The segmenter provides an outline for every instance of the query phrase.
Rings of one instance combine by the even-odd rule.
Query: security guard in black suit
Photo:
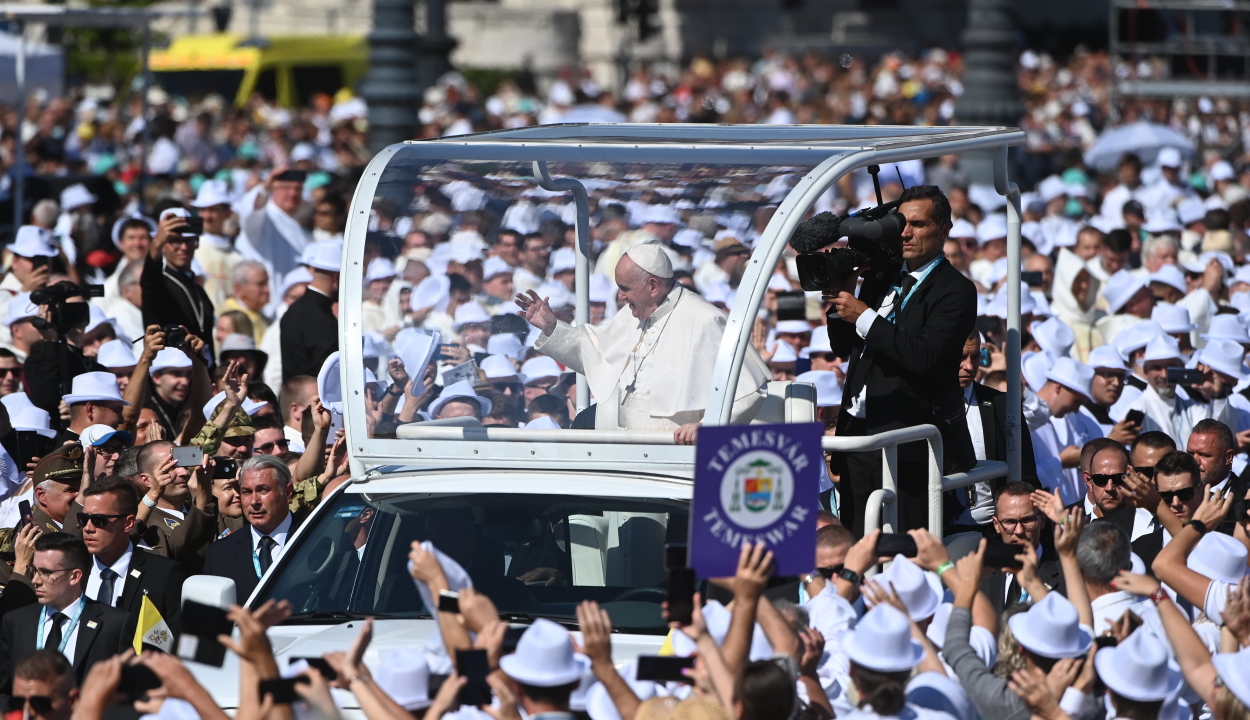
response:
[[[313,278],[305,293],[291,305],[281,319],[281,350],[283,382],[300,375],[318,376],[325,359],[339,348],[338,321],[333,312],[338,296],[342,245],[323,240],[310,248],[307,263],[312,270]]]

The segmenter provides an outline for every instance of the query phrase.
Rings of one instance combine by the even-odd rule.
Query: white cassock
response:
[[[1097,422],[1076,410],[1062,418],[1050,418],[1039,426],[1031,430],[1038,476],[1044,488],[1053,492],[1058,492],[1065,507],[1072,506],[1087,494],[1080,468],[1063,468],[1060,453],[1068,446],[1083,447],[1086,442],[1103,435]]]
[[[281,303],[281,279],[298,266],[301,255],[309,243],[309,237],[298,221],[269,200],[263,208],[252,212],[243,219],[242,231],[236,240],[235,247],[243,258],[259,261],[266,266],[270,279],[272,303]],[[266,308],[267,312],[272,312],[272,308]]]
[[[1194,425],[1199,421],[1213,416],[1214,409],[1210,403],[1197,403],[1190,399],[1182,392],[1178,391],[1172,399],[1161,398],[1153,387],[1148,386],[1134,402],[1129,406],[1129,410],[1141,410],[1144,414],[1142,431],[1162,431],[1174,440],[1178,448],[1187,448],[1187,441]],[[1221,403],[1221,409],[1227,409],[1232,414],[1226,403]],[[1225,421],[1224,413],[1219,413],[1218,420]],[[1230,428],[1237,422],[1234,418]]]
[[[542,336],[535,345],[537,350],[586,377],[597,404],[595,429],[674,430],[684,424],[702,422],[712,375],[728,316],[699,296],[678,285],[648,319],[640,322],[629,312],[622,311],[600,326],[574,327],[560,321],[550,336]],[[735,396],[731,424],[748,423],[764,400],[771,373],[754,348],[748,347]]]

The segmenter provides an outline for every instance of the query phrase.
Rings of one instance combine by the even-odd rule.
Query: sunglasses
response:
[[[817,572],[822,575],[825,579],[830,580],[845,567],[841,564],[834,566],[817,568]]]
[[[492,382],[491,384],[494,389],[500,392],[518,395],[522,393],[524,388],[523,384],[519,382]]]
[[[47,715],[51,713],[52,707],[52,699],[48,696],[33,696],[25,697],[13,695],[9,697],[8,704],[8,712],[23,712],[28,702],[31,709],[35,714],[42,715]]]
[[[105,529],[112,520],[124,518],[128,516],[127,514],[99,514],[80,512],[76,514],[80,528],[84,528],[89,522],[98,529]]]
[[[1123,379],[1126,375],[1126,371],[1101,368],[1100,369],[1096,369],[1094,374],[1099,377],[1106,379],[1114,378]]]
[[[264,454],[272,452],[275,447],[281,447],[284,451],[289,448],[289,440],[284,438],[263,444],[254,446],[254,451]]]
[[[1133,466],[1133,470],[1149,479],[1154,479],[1156,468],[1153,466]]]
[[[22,368],[0,368],[0,377],[11,375],[15,376],[19,376],[22,372]]]
[[[1089,477],[1092,483],[1097,487],[1101,488],[1107,486],[1108,482],[1113,482],[1117,486],[1123,486],[1126,473],[1116,473],[1112,474],[1090,474]]]
[[[1173,491],[1158,491],[1158,494],[1163,501],[1170,504],[1174,498],[1178,499],[1183,502],[1189,502],[1195,497],[1196,489],[1196,485]]]

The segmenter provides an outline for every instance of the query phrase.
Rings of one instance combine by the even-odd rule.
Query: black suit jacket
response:
[[[123,630],[127,615],[121,611],[88,599],[75,629],[78,634],[73,661],[77,681],[80,686],[88,670],[96,662],[110,658],[131,645],[132,637],[124,637]],[[8,612],[0,623],[0,683],[4,684],[0,690],[5,694],[11,694],[13,670],[18,661],[37,650],[36,641],[42,605],[33,604]]]
[[[1042,529],[1041,534],[1042,555],[1038,567],[1038,578],[1050,589],[1066,596],[1066,586],[1059,557],[1053,547],[1054,525],[1048,521]],[[982,575],[981,589],[988,599],[996,614],[1000,617],[1006,606],[1007,574],[1000,569],[987,570]],[[965,555],[975,552],[982,536],[976,533],[965,533],[952,537],[946,548],[953,563]]]
[[[259,579],[255,572],[252,536],[250,525],[245,526],[225,537],[215,541],[208,546],[202,574],[231,578],[236,584],[236,602],[242,606],[256,587]]]
[[[1233,504],[1224,520],[1214,529],[1224,534],[1233,535],[1237,523],[1237,519],[1246,517],[1247,508],[1249,504],[1245,499],[1250,485],[1249,478],[1231,474],[1226,490],[1232,493],[1234,499]]]
[[[165,267],[163,258],[154,259],[149,256],[144,261],[144,268],[141,280],[143,307],[142,313],[144,326],[155,325],[163,326],[173,324],[185,326],[188,331],[205,341],[208,351],[208,357],[215,357],[213,346],[213,332],[215,321],[213,304],[201,286],[192,279],[175,270]]]
[[[976,320],[976,290],[974,284],[943,258],[914,289],[892,324],[883,317],[872,323],[866,338],[860,338],[853,324],[831,314],[827,329],[834,354],[850,358],[837,430],[839,435],[875,433],[923,424],[935,424],[943,433],[946,470],[966,470],[976,462],[963,416],[963,397],[957,378],[962,348]],[[889,272],[865,279],[858,297],[871,308],[879,308],[894,284],[898,273]],[[867,386],[867,418],[856,423],[848,409],[863,387]],[[849,431],[848,423],[860,426],[860,432]],[[939,416],[953,420],[949,423],[939,420]]]
[[[326,296],[310,287],[303,295],[291,305],[281,319],[281,349],[283,381],[299,375],[317,376],[326,358],[339,349],[338,338],[338,321],[332,310],[335,299]]]
[[[1152,566],[1155,559],[1163,547],[1163,535],[1164,527],[1156,522],[1156,526],[1152,532],[1144,535],[1132,541],[1131,546],[1132,552],[1136,553],[1142,561],[1148,574],[1153,574]]]
[[[175,635],[180,634],[179,618],[182,586],[187,574],[180,564],[172,560],[142,550],[136,547],[133,551],[121,596],[116,607],[128,615],[123,635],[133,640],[143,599],[145,593]]]
[[[978,383],[973,383],[973,391],[981,416],[986,455],[987,460],[1007,461],[1007,394]],[[1021,454],[1022,467],[1021,474],[1022,480],[1040,488],[1041,484],[1036,473],[1036,466],[1030,432],[1023,422],[1022,411],[1016,413],[1021,426],[1020,436],[1022,441]],[[998,479],[996,487],[1004,483],[1006,479]]]

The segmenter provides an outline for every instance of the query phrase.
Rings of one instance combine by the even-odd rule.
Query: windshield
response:
[[[278,576],[256,603],[271,597],[291,601],[295,623],[362,616],[395,618],[429,617],[406,567],[412,541],[428,541],[466,568],[475,588],[490,597],[503,617],[516,622],[543,616],[558,621],[576,621],[575,607],[587,598],[598,602],[611,614],[614,626],[629,632],[663,634],[667,629],[660,612],[665,596],[665,544],[687,542],[688,500],[583,497],[562,495],[474,494],[454,495],[341,493],[320,514],[283,563]]]

